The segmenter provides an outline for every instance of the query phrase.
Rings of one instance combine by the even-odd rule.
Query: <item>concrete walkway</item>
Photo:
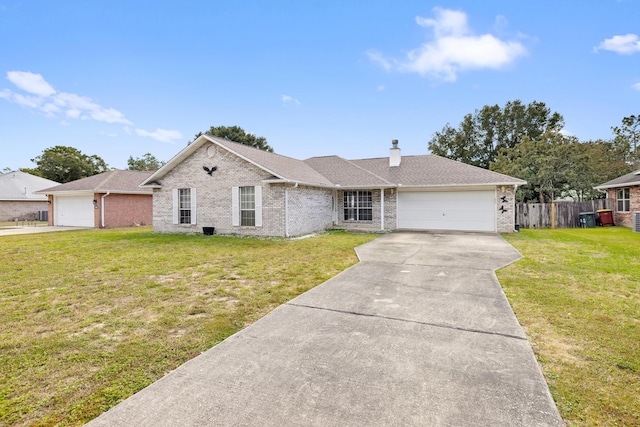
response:
[[[486,426],[563,426],[531,349],[492,271],[519,259],[520,255],[497,234],[396,233],[385,235],[356,249],[361,263],[273,311],[259,321],[186,364],[91,422],[90,426]]]

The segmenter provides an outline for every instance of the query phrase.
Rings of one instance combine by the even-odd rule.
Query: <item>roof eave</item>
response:
[[[594,189],[599,190],[603,190],[613,188],[628,187],[638,185],[640,185],[640,181],[636,181],[632,182],[629,182],[613,184],[604,184],[599,186],[593,187]]]

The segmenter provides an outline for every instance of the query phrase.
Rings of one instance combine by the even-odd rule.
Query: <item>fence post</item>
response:
[[[552,202],[551,205],[551,228],[554,229],[556,228],[556,207],[555,202]]]

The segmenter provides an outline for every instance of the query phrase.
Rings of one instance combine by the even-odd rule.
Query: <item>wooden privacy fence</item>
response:
[[[599,199],[594,201],[575,202],[533,203],[516,205],[516,224],[519,224],[521,228],[576,228],[580,227],[579,218],[581,212],[595,212],[600,209],[612,209],[614,202],[610,199]]]

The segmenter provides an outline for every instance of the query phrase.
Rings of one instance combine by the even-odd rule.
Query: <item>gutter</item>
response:
[[[110,191],[106,191],[108,192],[102,196],[101,199],[101,227],[104,228],[105,228],[105,212],[104,199],[111,194]]]

